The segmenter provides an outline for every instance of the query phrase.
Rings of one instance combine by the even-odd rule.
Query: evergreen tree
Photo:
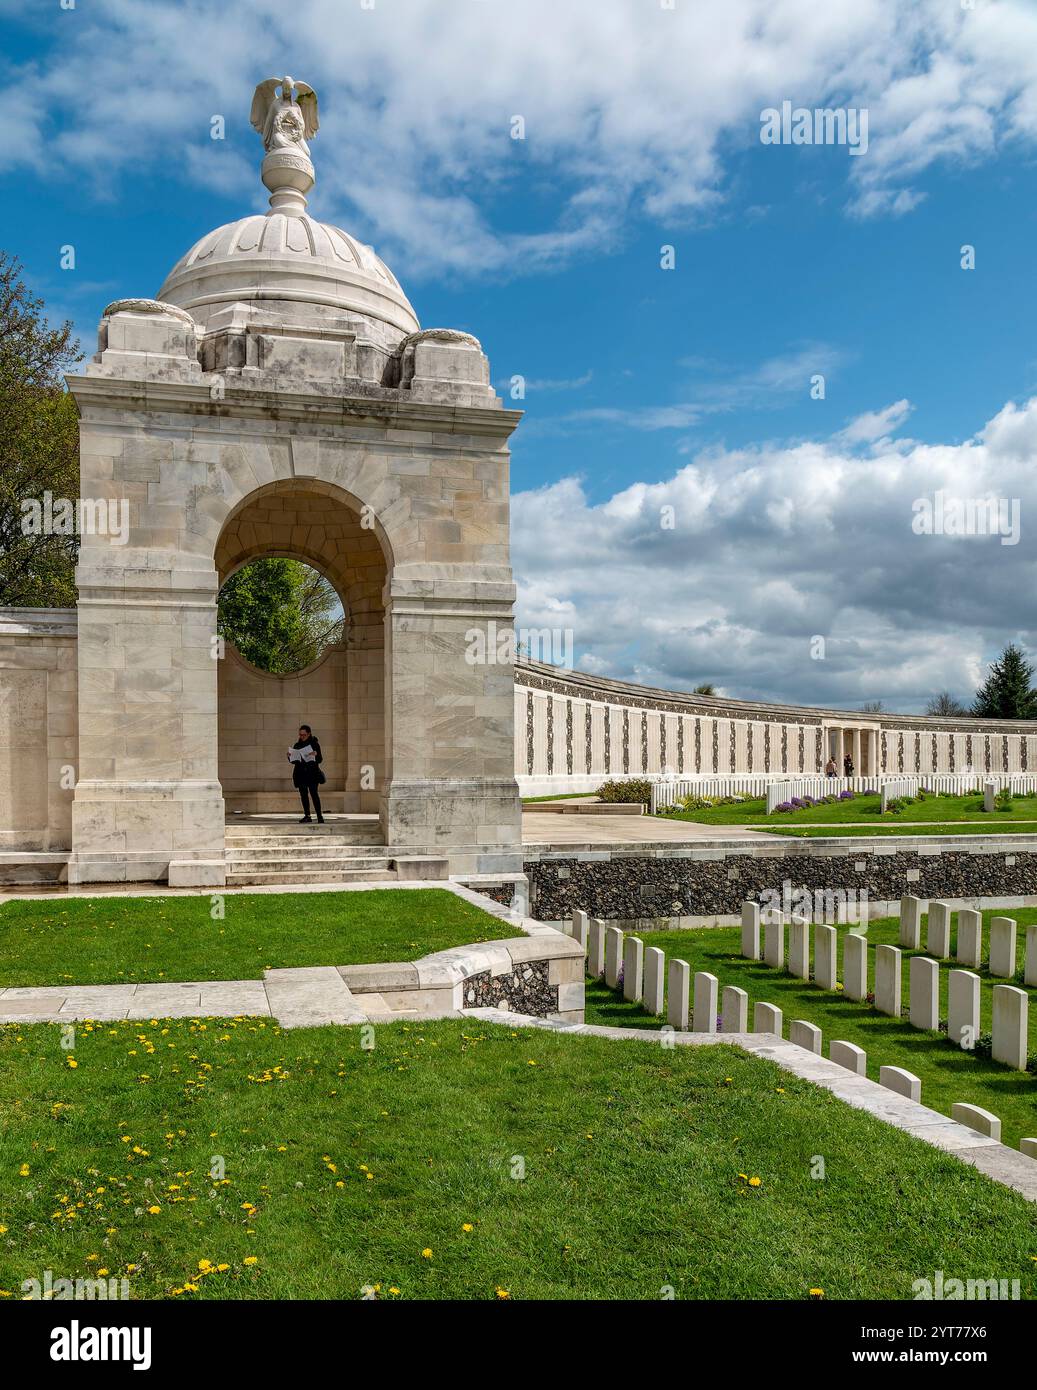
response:
[[[55,499],[77,499],[79,483],[78,419],[74,401],[64,389],[61,375],[81,357],[70,321],[53,328],[44,317],[42,301],[31,295],[22,280],[19,261],[0,251],[0,606],[72,607],[76,601],[73,575],[78,544],[75,536],[26,533],[24,503],[42,500],[48,490]]]
[[[1025,660],[1023,652],[1014,644],[1009,644],[999,659],[991,664],[988,677],[977,692],[971,713],[978,717],[1001,719],[1037,719],[1037,694],[1030,683],[1035,668]]]

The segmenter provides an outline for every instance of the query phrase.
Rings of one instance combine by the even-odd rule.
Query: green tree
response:
[[[276,674],[288,674],[303,669],[316,661],[328,645],[342,640],[344,621],[337,593],[328,580],[309,566],[288,557],[253,560],[233,574],[221,590],[218,611],[218,630],[254,667]]]
[[[78,419],[74,402],[62,385],[62,374],[82,356],[70,322],[53,328],[43,315],[43,302],[30,294],[22,279],[19,261],[0,251],[0,606],[58,607],[75,605],[74,569],[78,545],[76,536],[34,534],[24,528],[26,501],[42,501],[47,490],[57,499],[77,499],[79,482]]]
[[[1035,668],[1026,661],[1022,650],[1014,644],[1008,644],[1000,658],[990,665],[988,677],[977,692],[971,713],[978,717],[1001,719],[1037,719],[1037,694],[1030,683]]]
[[[861,707],[861,713],[878,713],[885,712],[885,706],[882,700],[866,701]]]
[[[715,686],[711,683],[702,683],[694,687],[692,694],[708,697],[715,697],[717,692]]]

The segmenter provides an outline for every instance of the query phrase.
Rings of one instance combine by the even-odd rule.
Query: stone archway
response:
[[[228,810],[261,812],[293,809],[296,798],[285,770],[284,748],[300,722],[311,724],[321,738],[328,778],[326,808],[333,811],[377,812],[385,770],[385,710],[392,679],[386,665],[384,592],[391,565],[382,542],[340,488],[311,478],[278,480],[257,489],[232,509],[215,545],[214,563],[221,587],[237,569],[257,558],[284,557],[305,561],[326,577],[338,593],[346,619],[345,639],[306,670],[282,677],[259,671],[231,649],[218,670],[219,778]]]

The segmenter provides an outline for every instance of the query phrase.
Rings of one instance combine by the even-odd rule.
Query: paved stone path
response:
[[[612,816],[546,813],[527,809],[522,814],[523,844],[549,847],[555,845],[693,843],[704,841],[727,844],[732,841],[773,841],[774,837],[767,832],[745,827],[708,825],[649,816],[623,815]]]
[[[366,1013],[360,1008],[338,969],[333,967],[268,970],[264,980],[252,980],[8,988],[0,991],[0,1023],[61,1022],[86,1019],[108,1021],[128,1019],[259,1016],[272,1017],[283,1027],[347,1024],[366,1021]]]
[[[1028,1200],[1037,1202],[1037,1162],[1024,1154],[967,1127],[930,1108],[910,1100],[827,1059],[769,1033],[696,1034],[676,1031],[671,1037],[678,1045],[704,1046],[728,1043],[771,1061],[783,1069],[832,1093],[840,1100],[975,1167],[991,1179],[1017,1191]],[[607,1038],[619,1041],[646,1041],[645,1029],[579,1024],[564,1024],[494,1009],[472,1009],[469,1016],[512,1027],[523,1026]]]

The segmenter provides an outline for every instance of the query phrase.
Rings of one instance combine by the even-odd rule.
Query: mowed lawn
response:
[[[979,1105],[1003,1119],[1002,1141],[1017,1148],[1021,1137],[1037,1137],[1037,1077],[967,1053],[952,1044],[944,1034],[914,1029],[906,1019],[897,1020],[876,1012],[871,1005],[831,992],[741,957],[739,927],[641,933],[645,945],[662,948],[668,957],[686,960],[694,971],[707,971],[717,976],[721,987],[734,984],[749,993],[749,1027],[755,1001],[775,1004],[783,1010],[785,1036],[791,1021],[802,1019],[822,1028],[824,1055],[833,1039],[850,1041],[867,1051],[867,1075],[877,1082],[881,1064],[904,1067],[922,1078],[922,1103],[949,1115],[953,1102],[964,1101]],[[666,1022],[623,1000],[603,985],[588,985],[587,1022],[656,1028]],[[884,918],[869,925],[869,989],[874,986],[874,947],[879,944],[898,944],[899,923]],[[1026,923],[1037,920],[1037,909],[999,909],[984,913],[984,944],[988,943],[990,916],[1011,915],[1019,924],[1017,959],[1021,968]],[[1021,970],[1012,982],[989,977],[985,967],[977,972],[981,979],[981,1028],[990,1029],[993,986],[1008,983],[1023,987]],[[1037,989],[1030,988],[1029,1035],[1031,1052],[1037,1052]],[[902,999],[907,1007],[910,955],[926,955],[924,925],[921,951],[902,953]],[[941,1020],[947,1016],[947,971],[960,966],[951,960],[941,962]],[[843,976],[843,943],[847,928],[839,927],[838,978]],[[952,952],[956,943],[957,918],[954,914]]]
[[[881,797],[856,794],[851,799],[768,815],[764,798],[747,799],[743,802],[698,810],[678,812],[661,818],[720,825],[743,824],[786,833],[801,826],[834,827],[812,833],[865,835],[876,833],[911,833],[897,828],[902,824],[920,822],[950,828],[958,824],[966,833],[1001,832],[1037,833],[1037,796],[1015,797],[1010,810],[984,813],[982,795],[948,796],[927,795],[923,801],[915,800],[898,814],[881,812]],[[848,822],[863,822],[861,826],[839,830],[835,828]]]
[[[728,1045],[688,1050],[484,1025],[473,1019],[378,1026],[373,1050],[363,1051],[360,1029],[329,1028],[283,1032],[266,1019],[77,1024],[74,1051],[65,1052],[56,1025],[5,1026],[0,1038],[0,1297],[19,1298],[26,1278],[128,1278],[131,1298],[357,1299],[367,1287],[380,1299],[565,1299],[754,1298],[808,1300],[816,1288],[827,1298],[909,1299],[913,1280],[928,1276],[1020,1279],[1023,1297],[1033,1297],[1037,1271],[1037,1214],[1031,1204],[970,1168]]]
[[[14,900],[0,905],[0,987],[131,982],[259,979],[266,968],[410,961],[443,948],[522,935],[518,930],[443,889],[372,890],[323,893],[238,894]]]

